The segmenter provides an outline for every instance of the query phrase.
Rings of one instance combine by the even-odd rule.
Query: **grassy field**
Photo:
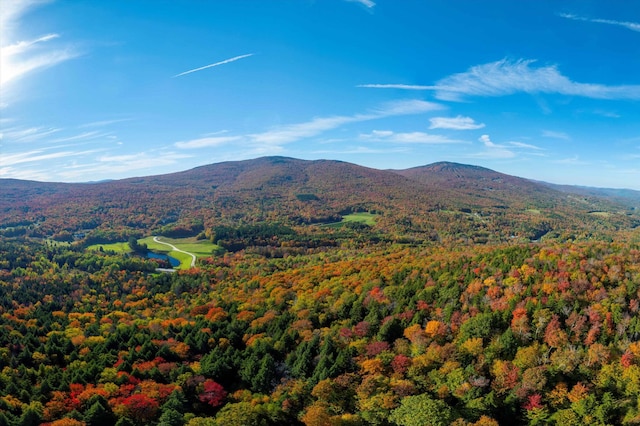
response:
[[[361,212],[357,213],[353,213],[348,215],[343,216],[342,221],[338,222],[321,225],[321,226],[337,228],[349,222],[356,222],[363,223],[367,225],[371,226],[375,225],[376,219],[378,215],[366,212]]]
[[[89,250],[100,250],[101,247],[105,251],[110,251],[118,253],[126,253],[131,252],[128,242],[120,242],[116,243],[102,244],[97,244],[91,245],[86,248]]]
[[[175,238],[159,237],[160,241],[174,245],[178,249],[194,254],[197,258],[208,257],[212,256],[212,252],[220,247],[212,243],[208,240],[198,240],[194,237],[190,238]],[[188,269],[191,264],[192,258],[187,254],[170,249],[167,245],[161,244],[153,240],[153,237],[148,237],[138,240],[138,244],[146,244],[148,248],[152,251],[160,253],[164,253],[180,261],[180,266],[176,269]]]
[[[348,215],[343,216],[343,222],[357,222],[364,223],[371,226],[375,225],[376,219],[378,215],[366,212],[361,212],[357,213],[353,213]]]
[[[183,238],[179,239],[160,237],[161,241],[171,244],[180,249],[193,254],[198,258],[211,256],[214,250],[219,249],[219,247],[208,240],[198,240],[195,238]],[[176,269],[187,269],[190,267],[192,258],[187,254],[173,250],[166,245],[155,242],[152,237],[148,237],[138,240],[139,245],[146,244],[149,250],[154,252],[166,254],[180,261],[180,266]],[[101,244],[95,244],[88,247],[87,250],[100,250],[101,247],[104,251],[110,251],[118,253],[130,253],[131,251],[128,242],[117,242],[119,243]]]
[[[174,238],[160,237],[159,239],[164,242],[171,244],[180,249],[193,254],[197,257],[210,257],[213,251],[220,247],[212,243],[208,240],[198,240],[194,237],[190,238]],[[138,244],[146,244],[149,249],[153,251],[167,253],[171,252],[171,256],[180,259],[177,255],[181,253],[172,252],[168,246],[154,242],[152,237],[148,237],[138,240]]]

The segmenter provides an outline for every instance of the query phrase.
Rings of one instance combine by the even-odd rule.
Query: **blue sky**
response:
[[[413,167],[439,161],[451,161],[479,165],[509,174],[556,183],[640,189],[640,3],[631,1],[395,0],[162,1],[156,0],[64,1],[3,0],[1,21],[0,178],[77,182],[167,173],[216,162],[280,155],[306,159],[337,159],[380,169]]]

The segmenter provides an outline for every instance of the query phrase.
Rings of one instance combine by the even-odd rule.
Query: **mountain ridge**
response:
[[[442,162],[401,170],[382,170],[334,160],[304,160],[287,157],[261,157],[256,159],[215,163],[180,172],[95,183],[43,183],[10,179],[0,180],[0,228],[26,227],[24,235],[62,237],[68,239],[70,235],[111,232],[119,236],[130,234],[147,234],[170,226],[188,229],[208,229],[220,225],[250,224],[267,221],[299,226],[337,221],[348,212],[374,212],[379,216],[375,228],[388,235],[408,235],[419,238],[426,233],[480,241],[493,237],[502,240],[516,236],[538,237],[553,230],[587,235],[592,232],[631,229],[639,225],[636,200],[577,191],[573,192],[478,166]]]

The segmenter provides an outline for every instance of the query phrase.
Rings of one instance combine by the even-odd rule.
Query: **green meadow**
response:
[[[371,226],[375,225],[378,215],[366,212],[357,212],[359,213],[354,213],[343,216],[340,222],[331,223],[320,225],[326,227],[337,228],[349,222],[354,223],[362,223]]]
[[[128,243],[129,242],[116,242],[118,243],[98,244],[91,245],[86,248],[89,250],[98,250],[102,249],[104,251],[111,251],[117,253],[128,253],[132,251]]]
[[[198,258],[205,257],[210,257],[214,251],[220,248],[218,245],[211,243],[208,239],[199,240],[194,237],[188,238],[175,238],[159,237],[159,240],[173,245],[177,248],[193,254]],[[138,244],[146,244],[150,250],[169,254],[177,259],[179,252],[171,251],[169,246],[155,242],[152,237],[148,237],[138,240]]]
[[[194,254],[198,258],[208,257],[212,256],[213,252],[221,248],[217,245],[212,243],[208,240],[198,240],[194,237],[190,238],[173,238],[159,237],[160,241],[168,243],[173,245],[177,248],[186,252]],[[176,269],[189,269],[192,259],[188,254],[173,250],[167,245],[154,241],[152,236],[137,240],[140,245],[145,244],[150,251],[166,254],[180,261],[180,266]],[[109,251],[117,253],[129,253],[132,251],[127,242],[116,242],[118,243],[100,244],[95,244],[87,247],[88,250],[98,250]]]
[[[378,215],[366,212],[359,212],[343,216],[342,222],[358,222],[366,224],[366,225],[374,226]]]

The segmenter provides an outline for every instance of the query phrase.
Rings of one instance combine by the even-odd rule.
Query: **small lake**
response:
[[[180,265],[180,261],[172,257],[165,254],[152,252],[153,251],[148,251],[147,254],[147,258],[155,259],[168,260],[172,267],[176,267]]]

